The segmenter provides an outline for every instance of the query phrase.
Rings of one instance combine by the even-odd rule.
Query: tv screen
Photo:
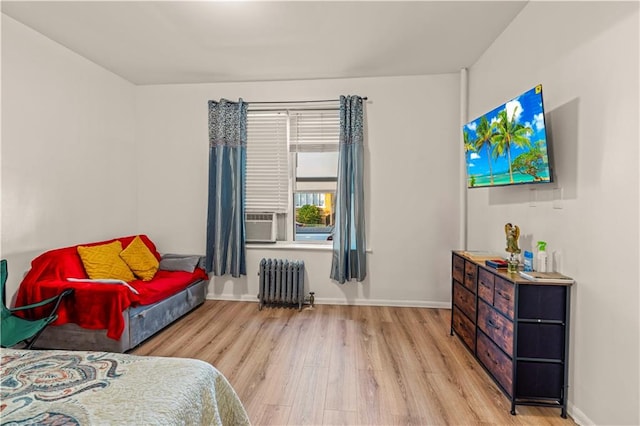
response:
[[[552,179],[546,134],[542,92],[542,86],[538,85],[528,91],[468,123],[462,127],[466,162],[468,188],[488,187],[534,183],[550,183]]]

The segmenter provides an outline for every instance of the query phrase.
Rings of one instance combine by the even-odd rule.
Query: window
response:
[[[279,106],[279,108],[258,108],[248,110],[247,136],[246,212],[276,212],[285,229],[278,229],[278,240],[313,241],[328,241],[331,237],[335,220],[334,205],[337,180],[339,129],[339,111],[337,107],[307,109]]]

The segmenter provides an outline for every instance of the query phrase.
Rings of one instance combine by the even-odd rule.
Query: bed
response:
[[[20,284],[16,298],[16,306],[24,306],[53,296],[66,288],[74,288],[73,297],[65,298],[58,311],[58,319],[44,331],[35,344],[36,348],[125,352],[133,348],[179,318],[201,305],[207,296],[208,276],[201,266],[202,258],[198,256],[187,256],[172,254],[161,255],[152,241],[145,235],[136,235],[51,250],[42,254],[32,261],[31,267]],[[126,250],[138,241],[160,265],[150,280],[134,279],[126,280],[91,280],[78,251],[78,246],[94,248],[107,246],[115,242]],[[36,317],[42,313],[36,311],[31,314]]]
[[[140,356],[107,352],[22,350],[1,349],[1,401],[0,414],[2,424],[20,425],[27,424],[83,425],[113,424],[200,425],[250,425],[245,409],[234,390],[222,373],[206,362],[193,359]]]

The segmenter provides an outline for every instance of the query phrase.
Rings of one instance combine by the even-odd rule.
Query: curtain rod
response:
[[[246,103],[251,104],[274,104],[297,103],[314,103],[333,102],[337,102],[341,99],[333,99],[329,100],[315,100],[293,101],[245,101]],[[369,99],[365,96],[366,97],[362,97],[363,101],[365,101]]]

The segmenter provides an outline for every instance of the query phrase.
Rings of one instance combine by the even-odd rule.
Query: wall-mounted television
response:
[[[467,175],[467,188],[475,188],[536,183],[552,183],[552,171],[550,167],[541,84],[533,88],[514,98],[463,126],[464,147]]]

